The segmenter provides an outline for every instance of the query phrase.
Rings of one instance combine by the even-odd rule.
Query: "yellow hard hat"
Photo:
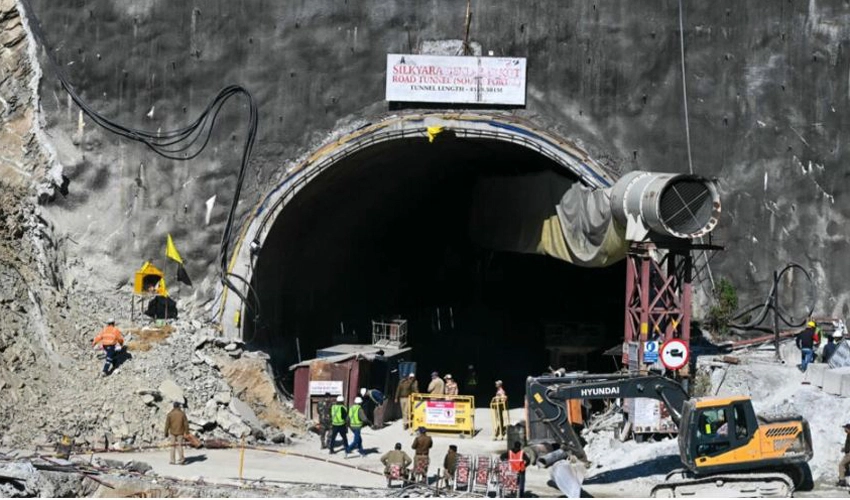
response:
[[[815,322],[810,320],[809,322],[808,320],[807,326],[811,327],[815,327],[816,325],[816,323]]]

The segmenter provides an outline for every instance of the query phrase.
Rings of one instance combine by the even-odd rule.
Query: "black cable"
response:
[[[776,273],[770,290],[765,299],[764,303],[750,306],[736,313],[729,324],[731,328],[742,330],[772,331],[772,328],[762,327],[761,323],[767,318],[768,313],[774,309],[774,298],[779,296],[780,282],[785,273],[795,269],[801,271],[809,283],[811,301],[807,309],[806,314],[801,322],[793,322],[789,317],[788,311],[776,300],[776,312],[779,319],[787,326],[795,328],[803,326],[814,310],[815,293],[813,281],[809,272],[799,264],[789,263]],[[759,311],[755,318],[745,323],[735,323],[734,321],[742,318],[757,310]]]
[[[144,144],[158,155],[171,160],[184,161],[197,157],[209,143],[216,120],[222,107],[231,97],[242,95],[247,99],[249,108],[249,126],[243,149],[237,181],[219,248],[221,283],[232,291],[253,313],[255,318],[259,318],[260,301],[255,291],[244,278],[227,270],[229,249],[232,243],[233,229],[235,214],[244,181],[244,177],[257,133],[258,123],[258,110],[255,100],[248,90],[239,85],[230,85],[221,89],[195,120],[185,127],[169,131],[160,131],[152,132],[125,126],[102,115],[87,104],[77,93],[60,66],[54,58],[40,23],[28,0],[21,0],[30,29],[37,42],[42,46],[52,69],[63,88],[86,116],[103,128],[117,135]],[[237,279],[247,284],[252,301],[236,287],[231,278]],[[203,137],[199,146],[195,144]]]

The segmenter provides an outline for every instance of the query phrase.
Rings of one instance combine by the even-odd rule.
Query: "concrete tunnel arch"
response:
[[[520,149],[540,159],[558,173],[593,189],[609,188],[615,183],[613,177],[576,144],[554,135],[533,124],[515,117],[491,113],[411,113],[390,116],[378,122],[366,125],[322,146],[297,165],[289,169],[285,178],[271,189],[263,199],[251,212],[233,249],[230,271],[253,283],[257,260],[256,253],[262,253],[284,212],[303,190],[339,165],[359,154],[411,140],[427,144],[429,131],[441,130],[455,138],[490,142],[512,148]],[[253,333],[244,305],[234,293],[223,290],[217,317],[226,338],[251,340]],[[615,289],[622,286],[622,269],[608,272],[617,282]],[[242,294],[248,294],[248,284],[239,282]],[[310,352],[304,352],[304,358],[310,357]],[[616,300],[623,300],[620,292]]]

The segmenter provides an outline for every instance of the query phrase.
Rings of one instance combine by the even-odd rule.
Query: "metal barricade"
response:
[[[472,436],[476,433],[474,420],[475,404],[473,396],[449,395],[411,394],[410,403],[411,433],[422,426],[431,433],[455,433]]]
[[[511,496],[516,497],[519,496],[518,473],[512,470],[508,461],[500,461],[497,467],[498,471],[497,475],[498,487],[498,496],[503,498]]]
[[[490,457],[486,455],[479,455],[475,457],[475,466],[472,484],[472,491],[488,494],[492,490],[493,482],[491,477],[492,469],[492,462]]]
[[[507,429],[510,425],[510,420],[506,398],[495,397],[491,399],[490,406],[494,432],[494,440],[505,439],[507,438]]]
[[[470,455],[458,455],[456,468],[454,476],[454,480],[453,489],[456,491],[471,491],[472,486],[473,466],[473,457]]]

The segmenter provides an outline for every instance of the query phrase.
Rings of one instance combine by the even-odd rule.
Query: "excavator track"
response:
[[[788,475],[780,472],[742,473],[727,473],[696,477],[684,470],[677,470],[667,475],[664,483],[654,487],[651,492],[651,497],[662,498],[687,497],[712,497],[735,498],[747,497],[752,498],[775,498],[790,497],[794,490],[794,482]]]

